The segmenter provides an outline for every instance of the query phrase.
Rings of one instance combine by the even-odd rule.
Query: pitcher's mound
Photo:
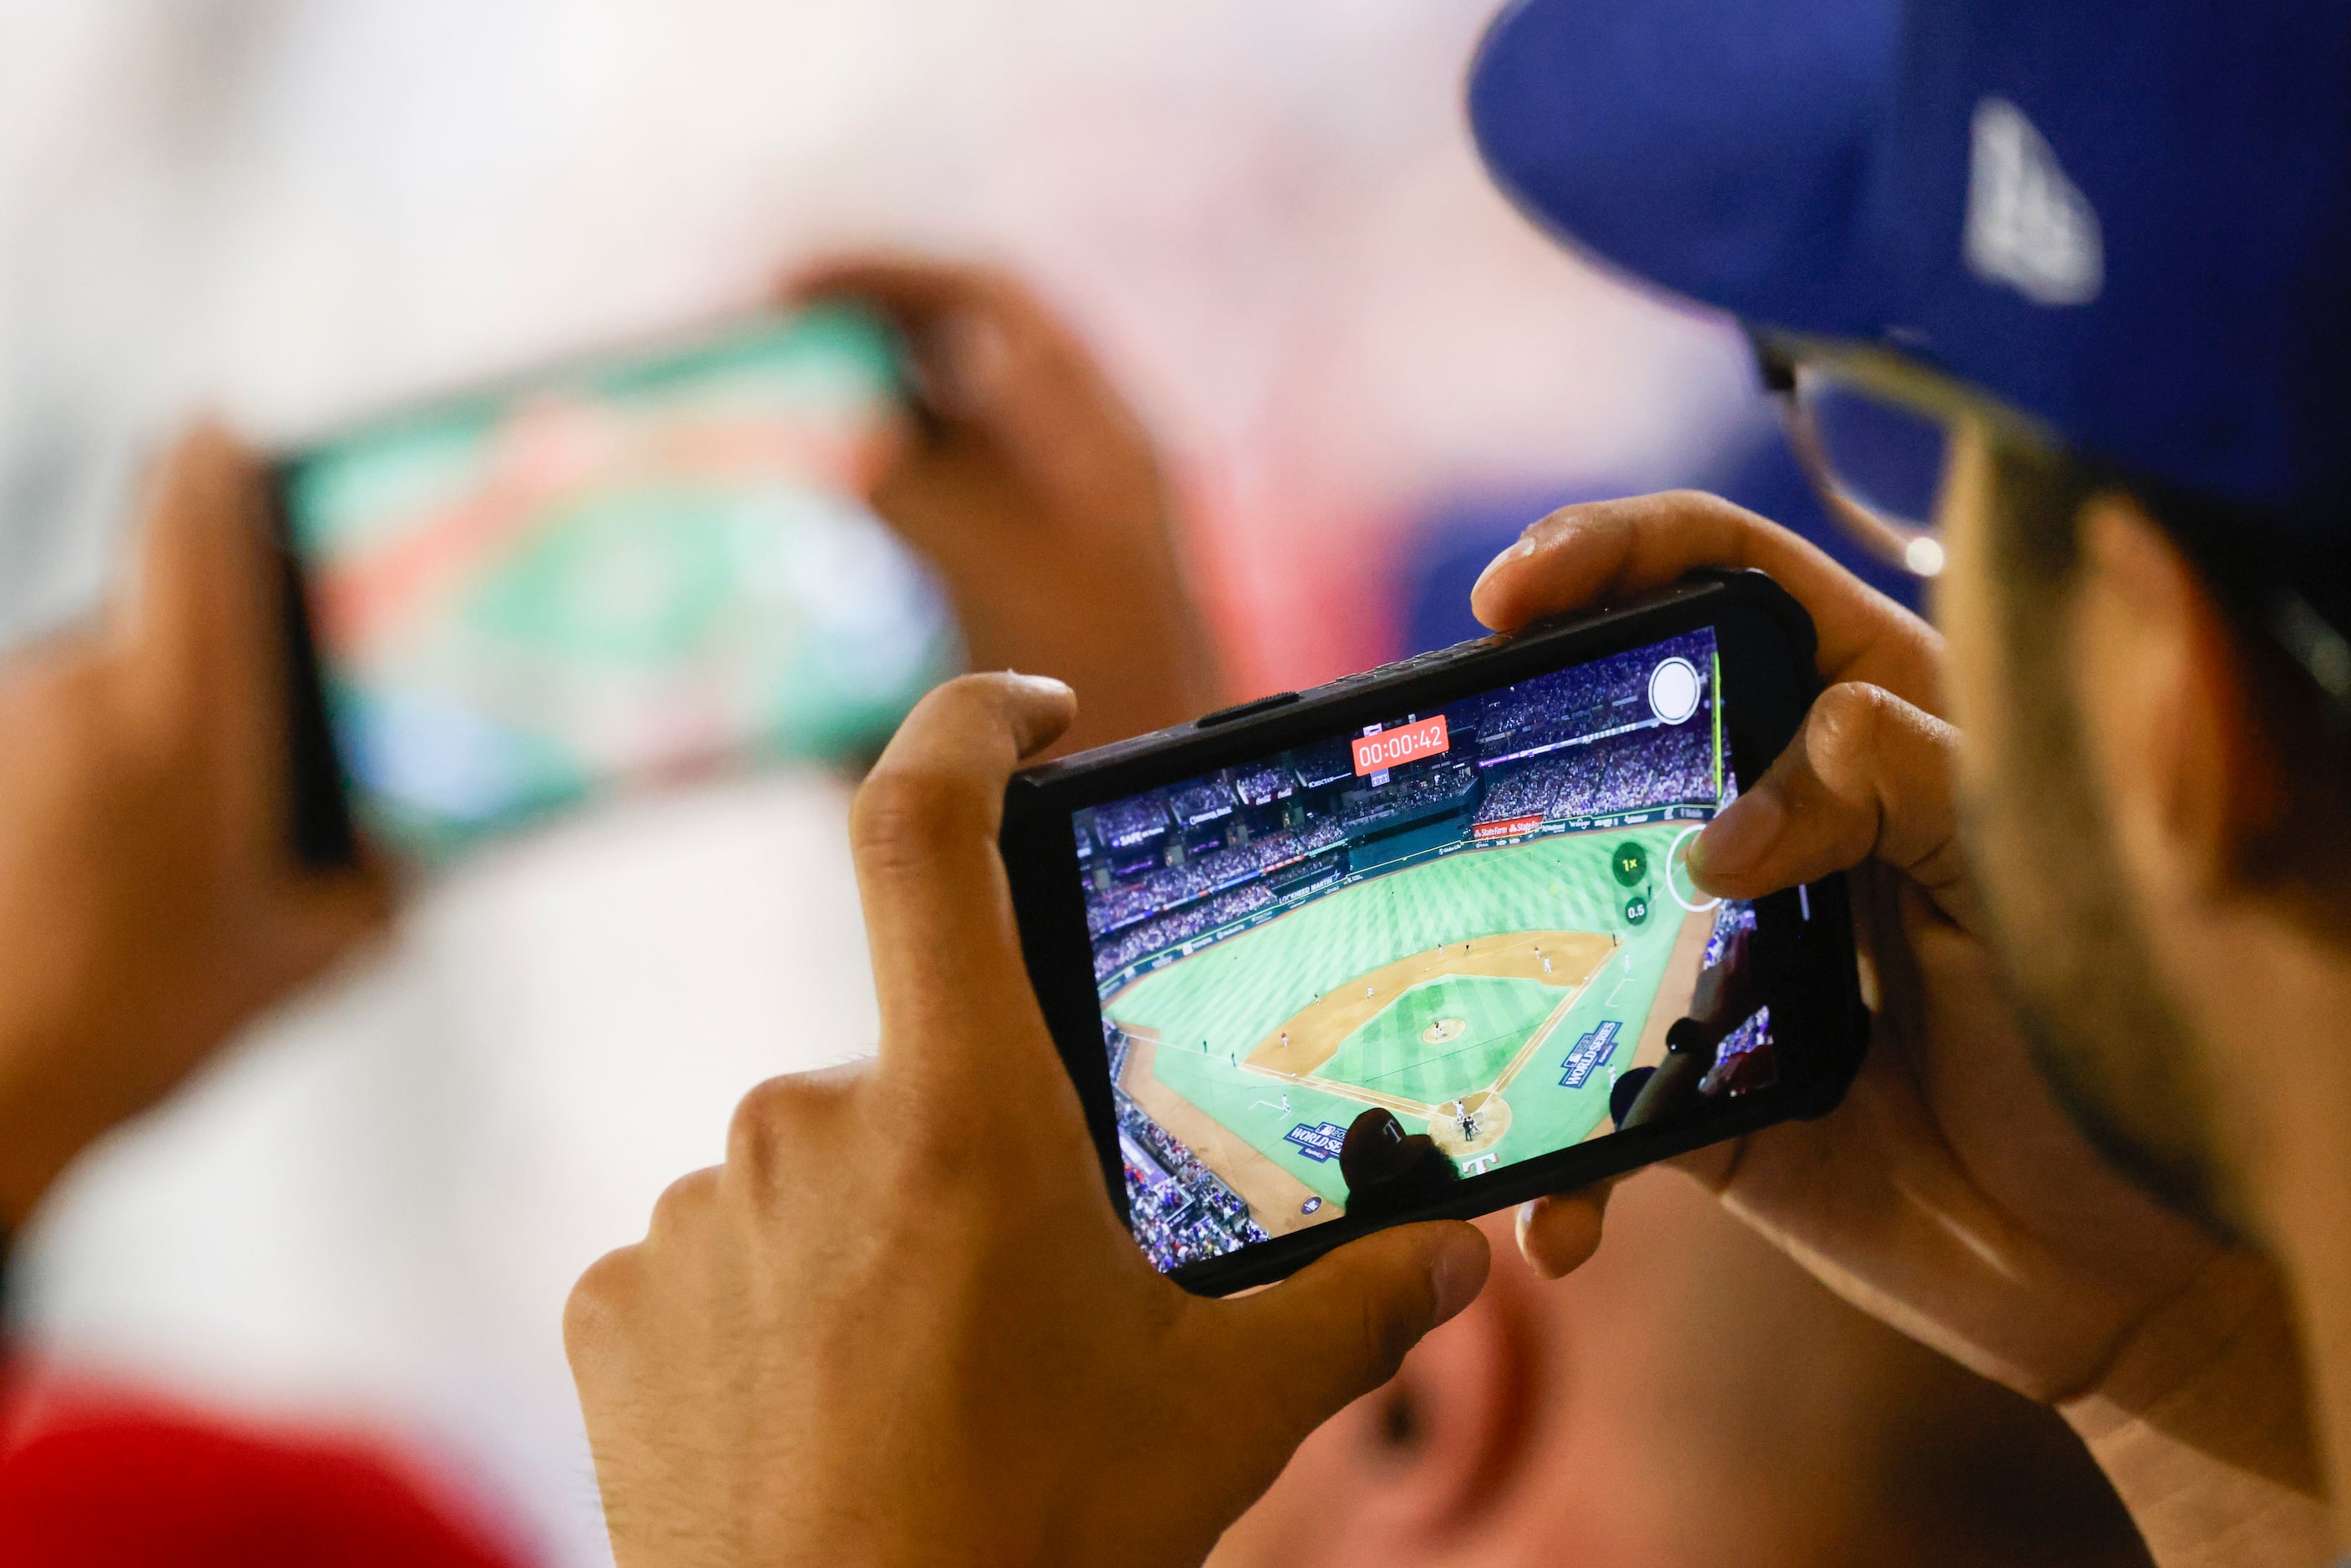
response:
[[[1466,1021],[1457,1018],[1441,1018],[1431,1024],[1421,1032],[1420,1039],[1424,1044],[1441,1045],[1459,1038],[1466,1030]]]
[[[1509,1102],[1482,1090],[1458,1102],[1447,1102],[1436,1107],[1428,1121],[1428,1132],[1441,1151],[1457,1161],[1475,1156],[1498,1144],[1511,1124]]]

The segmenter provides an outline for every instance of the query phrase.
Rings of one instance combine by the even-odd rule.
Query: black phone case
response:
[[[1108,1190],[1123,1222],[1129,1212],[1071,812],[1340,734],[1407,711],[1426,712],[1478,693],[1710,625],[1737,697],[1726,704],[1725,733],[1737,778],[1751,783],[1787,744],[1817,691],[1814,629],[1801,605],[1761,573],[1703,570],[1658,593],[1419,655],[1304,692],[1278,694],[1017,774],[1008,787],[1002,841],[1028,970],[1050,1029],[1083,1104]],[[1811,918],[1800,916],[1796,889],[1756,900],[1759,938],[1768,930],[1784,958],[1771,999],[1774,1036],[1801,1040],[1802,1073],[1692,1119],[1627,1129],[1458,1181],[1429,1203],[1376,1218],[1346,1216],[1175,1270],[1170,1277],[1198,1294],[1223,1294],[1284,1277],[1335,1247],[1380,1227],[1426,1218],[1476,1217],[1542,1194],[1571,1189],[1783,1120],[1824,1114],[1842,1099],[1865,1049],[1868,1019],[1859,994],[1845,882],[1842,875],[1808,885]]]
[[[266,482],[269,539],[277,566],[284,679],[289,836],[298,862],[319,870],[347,869],[359,863],[362,853],[331,728],[304,574],[292,541],[285,498],[285,476],[282,467],[273,465]]]

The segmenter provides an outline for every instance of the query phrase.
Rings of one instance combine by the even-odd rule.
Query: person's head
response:
[[[2351,968],[2351,727],[2316,681],[2278,645],[2249,586],[2199,563],[2202,531],[2191,499],[2141,493],[2064,454],[2016,442],[1979,425],[1959,441],[1943,512],[1952,552],[1936,600],[1949,642],[1953,709],[1969,738],[1961,752],[1963,819],[1973,859],[2041,1066],[2077,1121],[2151,1187],[2221,1225],[2259,1224],[2243,1176],[2281,1104],[2316,1087],[2309,1072],[2264,1072],[2256,1054],[2317,1066],[2325,1020],[2289,1010],[2317,999],[2288,972]]]
[[[2127,23],[2094,0],[1836,0],[1798,8],[1750,0],[1671,0],[1646,7],[1527,0],[1497,21],[1472,78],[1472,118],[1497,179],[1534,215],[1636,274],[1748,321],[1769,386],[1784,394],[1800,455],[1838,511],[1913,571],[1933,576],[1962,749],[1962,820],[1996,937],[2048,1077],[2085,1128],[2157,1190],[2220,1223],[2275,1231],[2282,1160],[2351,1116],[2351,1062],[2321,1043],[2351,1004],[2351,6],[2164,0]]]
[[[1737,1563],[1743,1568],[2062,1563],[2076,1568],[2136,1568],[2146,1561],[2119,1505],[2057,1417],[1969,1374],[1839,1301],[1690,1182],[1658,1172],[1626,1182],[1612,1203],[1610,1241],[1592,1262],[1562,1282],[1540,1281],[1508,1245],[1508,1216],[1487,1220],[1496,1260],[1480,1299],[1415,1349],[1394,1382],[1350,1406],[1310,1438],[1266,1497],[1227,1534],[1212,1568],[1501,1568],[1572,1562],[1584,1568],[1666,1568]]]

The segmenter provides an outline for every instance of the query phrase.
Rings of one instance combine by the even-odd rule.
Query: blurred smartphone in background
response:
[[[945,594],[925,566],[861,499],[911,427],[898,340],[885,321],[853,308],[824,307],[747,319],[653,352],[585,361],[382,418],[285,456],[272,485],[287,578],[296,841],[308,862],[349,863],[363,841],[416,862],[443,862],[480,841],[589,800],[766,760],[858,760],[878,748],[921,695],[958,666],[958,643]]]

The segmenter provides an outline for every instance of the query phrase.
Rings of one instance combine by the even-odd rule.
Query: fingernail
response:
[[[1530,532],[1499,553],[1481,572],[1472,590],[1473,597],[1493,573],[1507,562],[1531,556],[1536,551],[1536,542]]]
[[[1064,697],[1072,695],[1072,688],[1066,683],[1055,677],[1008,670],[1006,674],[1032,695],[1053,698]]]
[[[1486,1281],[1490,1262],[1490,1252],[1481,1233],[1465,1226],[1453,1230],[1438,1251],[1431,1269],[1437,1301],[1436,1325],[1447,1322],[1477,1299]]]
[[[1739,875],[1757,863],[1778,836],[1784,822],[1784,809],[1775,792],[1758,790],[1739,796],[1691,843],[1686,856],[1692,880],[1703,887],[1712,879]]]

